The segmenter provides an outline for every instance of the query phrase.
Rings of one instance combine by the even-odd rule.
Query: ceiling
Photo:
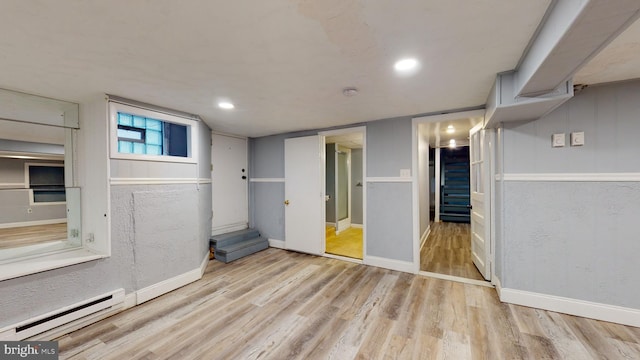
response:
[[[433,123],[420,123],[418,129],[420,136],[428,136],[428,140],[430,147],[448,147],[450,139],[455,139],[457,145],[461,146],[468,145],[469,132],[472,128],[483,120],[482,117],[469,117],[471,118],[456,119]],[[452,132],[448,132],[448,126],[453,126]]]
[[[580,84],[591,85],[595,84],[640,78],[640,20],[637,20],[590,61],[584,67],[578,71],[574,77],[574,84]]]
[[[334,143],[347,148],[354,149],[358,149],[363,148],[364,137],[362,132],[355,132],[351,133],[348,133],[330,136],[325,137],[325,144],[332,144]]]
[[[325,0],[216,1],[208,0],[175,1],[169,0],[143,1],[117,0],[101,2],[3,0],[0,5],[0,66],[3,70],[0,87],[80,103],[104,93],[112,94],[200,115],[214,130],[253,137],[298,130],[330,127],[379,119],[483,105],[497,72],[514,69],[551,0],[501,0],[405,0],[401,1]],[[407,56],[418,58],[422,68],[413,76],[397,76],[393,70],[394,61]],[[229,112],[215,106],[221,100],[231,100],[237,107]],[[344,87],[358,87],[358,95],[346,98],[342,93]]]
[[[198,0],[185,4],[169,1],[155,1],[152,7],[144,2],[113,1],[106,4],[9,1],[0,4],[0,66],[6,70],[0,80],[0,87],[81,103],[100,94],[109,93],[197,114],[215,130],[249,136],[259,136],[290,131],[337,126],[384,118],[433,112],[482,105],[497,72],[514,68],[550,1],[488,1],[478,4],[463,1],[405,1],[393,5],[353,0],[316,2],[300,0],[274,0],[267,2],[221,2]],[[581,69],[574,78],[575,84],[592,84],[640,78],[640,21],[637,21]],[[392,71],[393,62],[402,56],[415,56],[422,66],[414,76],[399,76]],[[229,112],[216,107],[219,100],[231,100],[237,108]],[[344,97],[341,92],[344,87],[357,87],[358,96]]]

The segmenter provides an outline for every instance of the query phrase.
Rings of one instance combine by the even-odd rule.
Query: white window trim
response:
[[[29,194],[29,205],[32,206],[60,205],[65,205],[67,201],[61,202],[35,202],[34,197],[33,189],[30,188],[30,182],[29,167],[34,166],[62,167],[64,168],[64,164],[53,163],[24,162],[25,171],[24,169],[25,182],[25,186],[28,190]],[[66,189],[66,183],[65,186]]]
[[[173,115],[122,104],[115,102],[109,102],[109,115],[110,127],[109,136],[110,158],[114,159],[137,160],[164,162],[191,163],[196,164],[198,157],[198,126],[197,121]],[[117,112],[122,112],[159,120],[170,123],[178,124],[187,126],[187,157],[164,155],[131,154],[118,152],[117,117]]]

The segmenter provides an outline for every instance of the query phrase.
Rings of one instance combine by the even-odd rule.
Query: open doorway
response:
[[[417,206],[421,239],[419,245],[419,270],[430,273],[481,281],[485,279],[474,263],[472,252],[470,172],[471,163],[469,147],[469,131],[482,121],[483,111],[444,115],[428,118],[416,123],[418,143],[418,206]]]
[[[333,255],[363,260],[363,226],[364,222],[363,205],[363,195],[364,185],[363,176],[364,136],[361,131],[348,131],[335,134],[328,134],[325,138],[325,225],[326,229],[325,244],[325,253]]]

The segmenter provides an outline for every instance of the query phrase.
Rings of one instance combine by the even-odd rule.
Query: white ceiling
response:
[[[640,78],[640,20],[637,20],[619,36],[615,39],[579,71],[575,74],[574,81],[575,84],[584,84],[588,85],[632,79]]]
[[[354,132],[350,133],[328,136],[324,139],[326,144],[331,144],[335,143],[344,147],[352,149],[358,149],[363,148],[364,137],[362,132]]]
[[[468,145],[469,132],[472,128],[483,120],[482,117],[468,117],[470,118],[465,118],[432,123],[424,123],[420,124],[418,130],[421,136],[428,136],[428,142],[431,147],[448,147],[450,139],[455,139],[458,145]],[[453,125],[453,132],[448,132],[447,129],[449,125]]]
[[[171,0],[141,1],[116,0],[100,2],[3,0],[0,5],[0,66],[3,70],[0,87],[81,103],[98,94],[108,93],[200,115],[214,130],[249,136],[258,136],[297,130],[328,127],[378,119],[483,105],[497,72],[514,69],[551,0],[447,0],[366,1],[362,0],[176,1]],[[393,73],[393,62],[404,56],[415,56],[422,64],[420,71],[412,77],[400,77]],[[218,109],[215,105],[221,98],[233,101],[237,108],[231,112]],[[343,97],[341,90],[352,85],[360,90],[356,97]]]

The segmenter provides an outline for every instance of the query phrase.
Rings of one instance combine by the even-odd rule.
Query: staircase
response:
[[[258,231],[254,229],[245,229],[224,234],[216,235],[210,237],[210,246],[213,250],[216,261],[217,260],[227,263],[260,251],[268,248],[269,244],[267,239],[262,237]]]
[[[442,182],[440,212],[440,217],[441,221],[451,222],[470,223],[470,186],[469,157],[468,146],[456,149],[443,149],[441,153],[442,173]]]

